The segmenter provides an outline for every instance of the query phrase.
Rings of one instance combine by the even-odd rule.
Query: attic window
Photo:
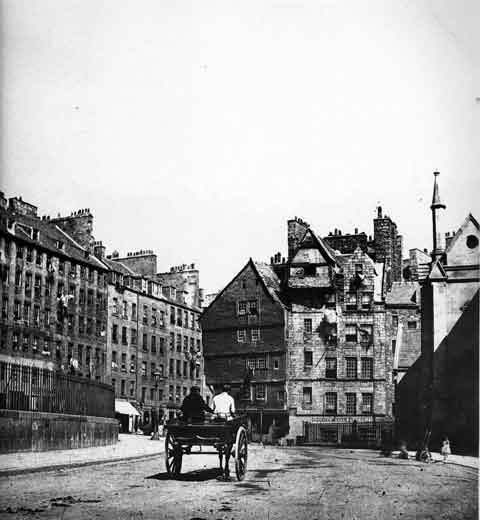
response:
[[[63,241],[57,240],[56,243],[56,247],[61,250],[64,250],[65,245]]]
[[[36,241],[38,241],[39,237],[39,230],[35,229],[32,229],[32,239]]]
[[[468,248],[473,249],[477,247],[478,247],[479,241],[477,237],[473,235],[469,235],[466,240],[466,244]]]

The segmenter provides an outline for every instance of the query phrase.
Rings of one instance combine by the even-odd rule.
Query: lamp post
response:
[[[159,412],[158,408],[154,407],[152,409],[152,425],[153,427],[151,440],[159,440]],[[153,375],[155,379],[155,389],[157,390],[159,386],[160,381],[164,378],[159,371],[154,371]]]

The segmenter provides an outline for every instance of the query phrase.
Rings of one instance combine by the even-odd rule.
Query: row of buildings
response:
[[[138,416],[148,422],[152,408],[173,408],[179,404],[192,384],[204,385],[203,347],[199,322],[201,302],[198,271],[193,264],[174,267],[168,272],[157,272],[157,256],[150,250],[132,252],[121,258],[116,252],[106,256],[104,244],[93,237],[93,216],[88,209],[79,210],[66,217],[39,217],[35,206],[18,198],[7,199],[0,194],[0,294],[1,308],[0,331],[0,361],[60,370],[81,377],[85,377],[113,385],[117,399],[116,406],[126,429],[132,429],[132,418]]]
[[[270,433],[313,442],[337,444],[349,440],[378,441],[383,432],[396,426],[397,434],[410,441],[421,439],[427,429],[434,429],[434,438],[446,433],[470,438],[467,442],[472,447],[475,431],[472,425],[478,415],[478,393],[476,416],[472,404],[478,378],[478,325],[471,320],[463,331],[469,342],[460,346],[451,340],[445,368],[431,365],[439,339],[431,340],[437,334],[446,334],[466,308],[473,314],[479,286],[478,223],[470,216],[457,233],[445,236],[440,232],[439,213],[445,206],[439,202],[436,180],[432,210],[434,226],[434,247],[431,255],[424,250],[412,249],[407,260],[403,260],[401,236],[394,221],[379,209],[373,223],[373,238],[364,233],[342,234],[339,229],[321,238],[302,218],[288,220],[288,253],[285,260],[279,252],[267,263],[249,261],[223,290],[215,296],[201,317],[207,382],[216,388],[230,381],[239,407],[252,415],[258,434]],[[464,401],[458,409],[444,403],[439,408],[435,384],[448,394],[446,379],[435,375],[449,370],[447,363],[464,350],[462,370],[474,370],[467,379],[450,371],[450,379],[455,379],[456,396],[451,402]],[[448,421],[448,414],[460,413],[461,408],[463,415],[456,432]],[[458,307],[456,314],[437,305]],[[448,319],[438,318],[451,312]]]

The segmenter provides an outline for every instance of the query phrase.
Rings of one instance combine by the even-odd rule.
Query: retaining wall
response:
[[[118,440],[118,423],[116,419],[99,417],[36,412],[5,410],[0,410],[0,453],[24,451],[39,451],[80,448],[115,444]]]

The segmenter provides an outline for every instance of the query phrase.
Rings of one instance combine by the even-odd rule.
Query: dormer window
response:
[[[63,241],[57,240],[55,244],[57,248],[63,251],[65,249],[65,245]]]

